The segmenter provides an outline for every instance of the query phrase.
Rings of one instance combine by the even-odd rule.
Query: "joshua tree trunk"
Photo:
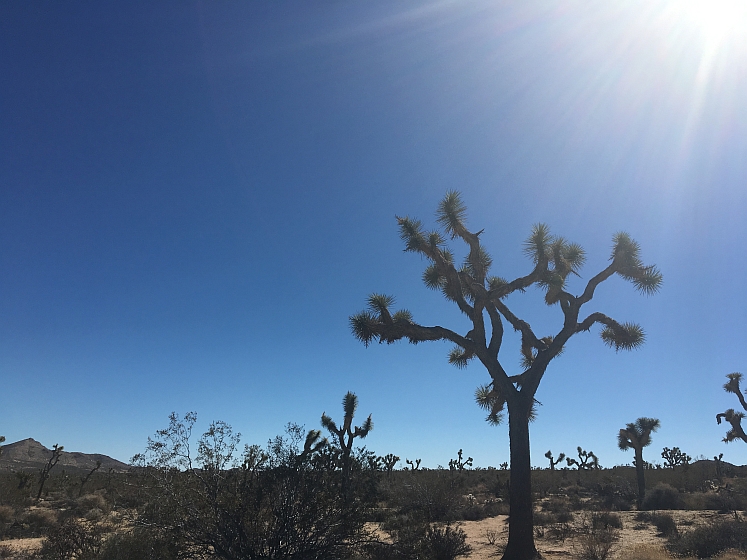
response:
[[[637,477],[638,492],[637,507],[639,511],[642,506],[645,494],[645,482],[644,463],[642,455],[642,448],[637,448],[635,451],[636,473]]]
[[[531,489],[531,474],[529,424],[529,407],[524,403],[510,403],[509,408],[509,428],[511,465],[510,478],[510,502],[509,539],[503,556],[503,560],[529,560],[541,557],[535,548],[533,529],[533,505]]]

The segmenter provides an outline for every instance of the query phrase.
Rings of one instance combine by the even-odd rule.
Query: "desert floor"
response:
[[[467,533],[467,541],[472,547],[472,551],[469,560],[499,560],[508,535],[507,516],[497,516],[479,521],[468,521],[455,524]],[[660,548],[667,542],[663,537],[657,535],[657,529],[649,523],[643,523],[635,520],[636,512],[618,512],[624,526],[619,532],[619,538],[613,546],[612,559],[637,546],[644,545]],[[563,540],[552,537],[549,528],[545,528],[544,532],[539,528],[536,543],[539,552],[547,559],[572,559],[579,556],[580,548],[579,537],[570,537]],[[717,519],[734,519],[730,514],[721,514],[715,511],[659,511],[672,515],[680,530],[684,531]],[[0,546],[9,551],[34,550],[41,546],[42,538],[0,541]],[[572,526],[582,533],[584,525],[589,525],[590,513],[582,512],[575,514]]]

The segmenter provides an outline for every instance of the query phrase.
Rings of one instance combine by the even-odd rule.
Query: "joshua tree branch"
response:
[[[593,297],[596,287],[613,275],[616,271],[616,266],[614,262],[609,265],[609,266],[592,278],[588,282],[584,292],[581,296],[575,299],[579,306],[590,301]]]

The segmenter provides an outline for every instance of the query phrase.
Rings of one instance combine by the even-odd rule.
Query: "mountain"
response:
[[[2,451],[0,455],[0,470],[23,470],[40,469],[45,466],[53,452],[34,439],[29,438],[20,441],[2,446]],[[59,462],[55,468],[56,472],[63,468],[70,469],[90,470],[95,467],[97,461],[101,461],[101,471],[106,472],[111,468],[118,472],[127,470],[129,465],[102,454],[89,454],[78,452],[68,452],[63,450]]]

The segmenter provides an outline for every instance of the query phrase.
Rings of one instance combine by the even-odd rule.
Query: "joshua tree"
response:
[[[47,463],[40,472],[40,483],[36,499],[40,500],[46,480],[49,478],[49,473],[57,464],[63,451],[63,446],[55,444],[52,450],[52,454]]]
[[[720,424],[723,417],[731,426],[723,440],[728,443],[737,439],[747,442],[747,437],[741,425],[741,421],[745,416],[744,412],[729,409],[724,412],[716,415],[717,424]],[[736,394],[739,401],[743,409],[747,411],[747,403],[740,388],[740,383],[742,379],[742,374],[738,372],[727,374],[728,381],[724,386],[725,391]]]
[[[337,438],[340,447],[343,473],[343,486],[346,486],[349,477],[351,466],[351,456],[353,443],[355,438],[364,439],[373,428],[373,422],[370,414],[361,427],[357,426],[353,427],[352,422],[358,403],[357,396],[351,392],[347,392],[343,399],[344,420],[342,426],[338,428],[334,421],[324,413],[322,414],[321,421],[322,426],[328,430],[331,434]]]
[[[664,447],[661,455],[664,460],[664,468],[673,468],[678,465],[687,466],[692,459],[690,456],[683,452],[677,447],[672,448]]]
[[[620,430],[618,436],[618,446],[622,450],[634,449],[635,455],[635,459],[634,463],[636,469],[638,489],[638,497],[637,504],[639,510],[642,505],[645,493],[645,488],[644,461],[642,455],[642,449],[651,444],[651,433],[657,431],[660,426],[659,420],[652,418],[642,417],[637,419],[635,423],[628,423],[625,428]]]
[[[414,471],[419,470],[421,462],[421,459],[416,459],[414,462],[408,459],[405,459],[405,463],[409,465],[411,470]]]
[[[721,453],[717,456],[714,456],[715,465],[716,471],[716,476],[720,482],[723,476],[723,453]]]
[[[459,449],[457,459],[450,459],[449,464],[450,470],[454,470],[463,471],[466,465],[467,466],[471,467],[473,463],[473,458],[469,457],[465,460],[463,460],[463,450]]]
[[[545,455],[546,458],[548,458],[550,466],[550,471],[554,471],[556,466],[565,459],[565,454],[561,453],[555,461],[554,459],[551,450],[548,450]]]
[[[587,451],[578,446],[577,448],[578,460],[569,457],[566,460],[569,467],[576,465],[578,471],[585,470],[595,470],[600,468],[599,462],[597,456],[591,451]]]
[[[391,475],[396,463],[400,461],[400,457],[390,453],[380,458],[384,465],[385,469],[387,473],[387,478],[391,478]]]
[[[0,443],[3,443],[5,440],[6,439],[5,436],[0,436]],[[0,446],[0,455],[2,455],[3,447],[4,446]]]
[[[662,277],[656,267],[643,265],[639,245],[624,232],[614,235],[610,264],[587,282],[580,295],[573,295],[567,290],[566,281],[570,275],[578,275],[586,255],[579,245],[551,235],[547,225],[536,224],[523,249],[533,263],[529,274],[510,281],[488,274],[492,260],[479,240],[483,230],[474,233],[466,228],[466,208],[457,192],[448,192],[438,207],[437,220],[447,236],[464,241],[469,252],[463,264],[458,264],[453,253],[447,248],[445,236],[438,231],[426,232],[420,221],[405,216],[397,219],[406,251],[418,253],[431,261],[422,277],[427,287],[439,290],[458,307],[471,323],[465,335],[441,326],[425,326],[417,323],[408,310],[391,311],[394,297],[374,293],[368,299],[368,309],[350,317],[353,334],[366,345],[375,341],[390,343],[403,339],[413,343],[446,339],[456,345],[449,355],[449,361],[457,367],[464,367],[476,357],[487,370],[491,380],[476,391],[477,403],[488,411],[488,421],[495,424],[501,421],[504,408],[508,409],[511,469],[509,538],[503,557],[520,560],[537,557],[533,534],[529,424],[535,413],[535,394],[551,360],[560,354],[568,340],[575,334],[588,331],[596,324],[602,325],[601,336],[604,342],[617,350],[636,348],[644,342],[644,331],[637,324],[619,322],[597,311],[582,318],[581,308],[591,301],[598,286],[615,274],[631,282],[645,295],[659,290]],[[553,336],[538,336],[530,325],[511,311],[507,299],[511,295],[527,293],[533,285],[545,291],[545,304],[557,305],[562,313],[562,325]],[[518,373],[510,375],[499,358],[504,331],[504,321],[521,334],[522,367]]]

